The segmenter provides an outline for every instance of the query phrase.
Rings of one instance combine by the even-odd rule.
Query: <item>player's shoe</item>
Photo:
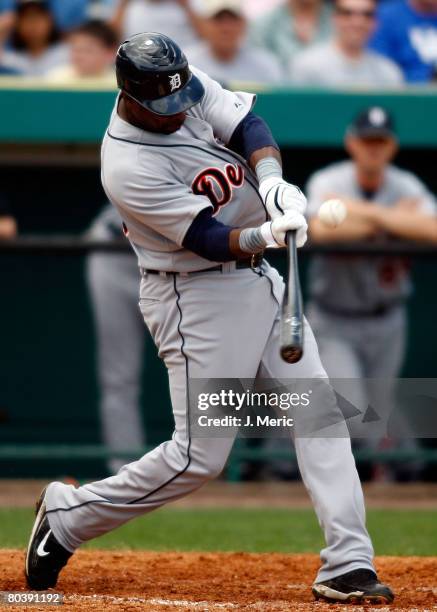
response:
[[[358,569],[346,573],[342,575],[326,581],[314,584],[312,588],[313,594],[317,600],[321,600],[332,603],[383,604],[388,604],[394,601],[394,595],[389,587],[379,582],[377,576],[373,571],[366,569]]]
[[[59,573],[66,564],[72,554],[60,545],[56,539],[50,527],[46,513],[46,508],[45,499],[46,489],[44,489],[41,494],[36,504],[36,517],[31,534],[26,554],[25,565],[25,574],[28,586],[34,590],[45,590],[55,586],[58,578]]]

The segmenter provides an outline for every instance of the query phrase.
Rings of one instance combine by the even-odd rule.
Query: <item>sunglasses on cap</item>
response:
[[[376,10],[357,10],[349,9],[342,7],[336,7],[336,13],[341,16],[348,17],[359,16],[363,17],[367,19],[374,19],[376,15]]]

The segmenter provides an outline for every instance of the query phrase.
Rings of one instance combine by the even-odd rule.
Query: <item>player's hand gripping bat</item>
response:
[[[303,352],[303,341],[304,331],[303,310],[302,295],[299,276],[297,257],[296,234],[296,230],[291,230],[287,232],[287,262],[288,266],[287,275],[285,281],[285,288],[282,306],[281,325],[280,351],[282,359],[288,363],[296,363],[302,358]]]

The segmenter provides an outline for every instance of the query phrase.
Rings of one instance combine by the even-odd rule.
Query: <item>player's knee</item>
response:
[[[226,463],[226,461],[212,461],[207,463],[205,471],[206,473],[207,479],[214,479],[218,477],[222,473]]]
[[[199,477],[205,480],[211,480],[217,478],[222,472],[226,463],[226,457],[214,456],[209,457],[192,457],[190,467],[191,471],[197,473]]]

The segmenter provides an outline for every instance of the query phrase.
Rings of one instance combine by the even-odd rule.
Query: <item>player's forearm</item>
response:
[[[348,218],[340,225],[334,229],[326,227],[318,218],[312,218],[309,223],[309,233],[311,241],[315,243],[338,242],[343,242],[365,240],[376,235],[375,224],[365,219],[352,218]]]
[[[282,167],[280,151],[267,124],[262,119],[252,112],[249,112],[236,128],[228,144],[228,148],[245,158],[254,172],[257,164],[263,159],[268,158],[272,158],[278,162],[280,166],[280,173],[282,177]]]
[[[242,259],[250,257],[250,253],[243,251],[240,247],[240,237],[242,230],[240,229],[232,229],[229,235],[229,249],[233,256],[237,259]]]
[[[283,178],[281,154],[268,126],[260,117],[251,112],[239,123],[228,144],[229,148],[243,156],[257,175],[259,192],[268,214],[272,220],[288,211],[294,211],[300,214],[304,213],[306,206],[306,198],[297,186],[287,183]]]
[[[424,213],[377,207],[372,214],[382,230],[396,237],[408,240],[417,240],[422,241],[437,242],[437,218],[433,216],[422,214]]]
[[[348,220],[357,219],[373,224],[378,231],[383,231],[399,238],[410,240],[421,240],[433,242],[437,242],[437,219],[428,215],[415,211],[396,208],[388,208],[382,205],[375,203],[369,204],[365,202],[355,201],[350,200],[345,202],[348,209]]]
[[[183,247],[208,260],[224,262],[240,259],[244,259],[261,252],[268,248],[279,248],[285,246],[285,235],[288,230],[296,230],[297,245],[301,246],[306,242],[307,224],[303,215],[295,211],[289,211],[272,222],[268,221],[257,227],[242,229],[224,225],[212,217],[212,210],[208,208],[200,212],[189,227],[182,242]]]
[[[267,146],[259,149],[253,152],[249,159],[249,164],[251,168],[255,171],[257,165],[260,161],[264,159],[271,158],[275,159],[280,165],[282,168],[282,161],[280,151],[272,146]]]
[[[380,209],[386,209],[385,207],[377,202],[373,201],[372,202],[344,197],[344,196],[338,194],[333,196],[329,195],[328,199],[333,198],[338,198],[345,204],[347,211],[347,220],[354,220],[368,223],[378,228],[380,225],[380,220],[375,212]]]

